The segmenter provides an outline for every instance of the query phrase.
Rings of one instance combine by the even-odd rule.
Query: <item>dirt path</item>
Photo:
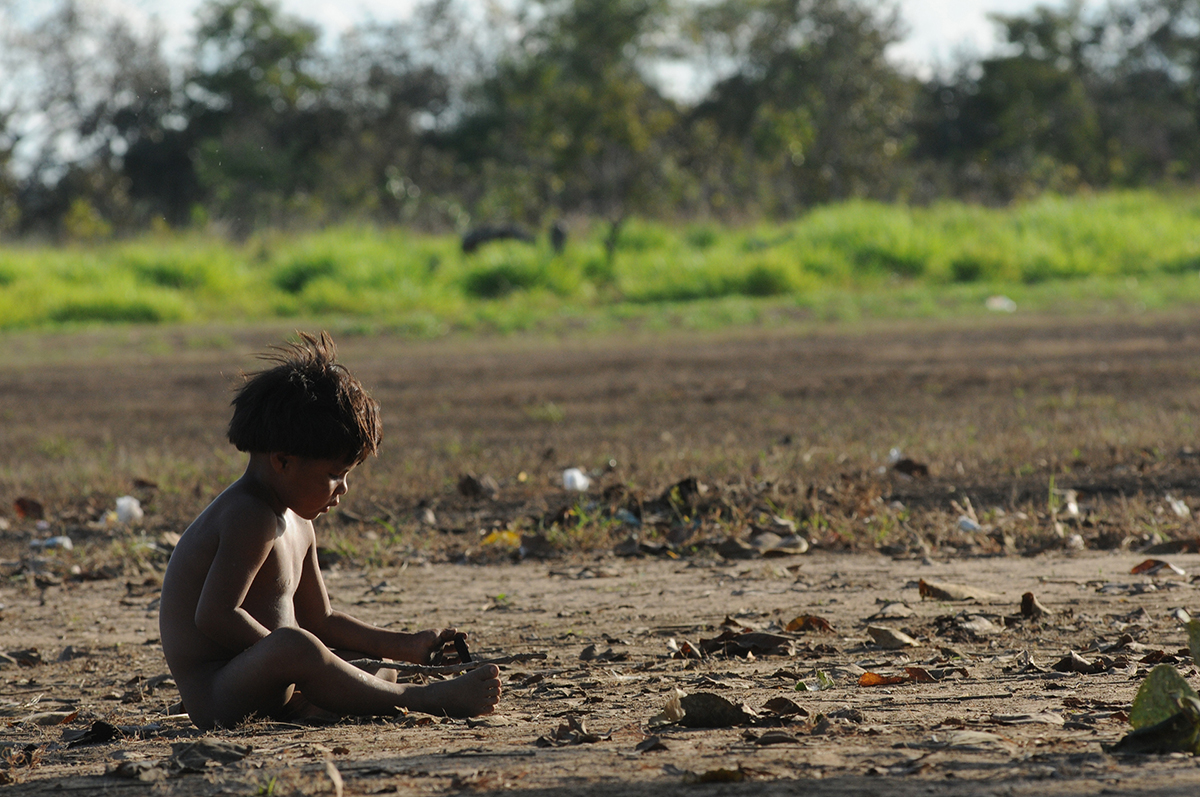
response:
[[[412,344],[387,338],[344,338],[341,353],[383,403],[389,437],[339,513],[318,530],[347,554],[327,574],[333,600],[366,619],[409,628],[453,624],[470,631],[478,655],[546,654],[505,668],[502,711],[482,720],[383,720],[319,727],[261,724],[205,736],[165,711],[177,698],[157,641],[156,596],[162,555],[147,547],[191,518],[239,463],[221,440],[232,378],[279,330],[232,332],[224,346],[200,346],[201,331],[11,339],[0,367],[0,649],[14,661],[0,668],[0,776],[8,793],[314,794],[416,794],[456,792],[603,795],[683,787],[701,794],[779,794],[814,790],[830,794],[1195,794],[1200,770],[1189,756],[1120,757],[1103,749],[1125,734],[1131,697],[1153,663],[1167,660],[1198,683],[1174,609],[1196,610],[1191,581],[1200,553],[1167,555],[1186,574],[1133,575],[1149,543],[1196,535],[1195,520],[1174,510],[1200,508],[1195,416],[1200,409],[1200,324],[1180,316],[1148,322],[1014,320],[973,329],[916,327],[854,334],[742,334],[703,339]],[[725,508],[697,521],[691,547],[663,546],[678,526],[651,527],[653,497],[687,476],[707,481]],[[806,555],[727,560],[706,541],[748,534],[767,509],[787,514],[816,545]],[[675,690],[720,695],[755,712],[726,728],[651,725]],[[508,528],[568,538],[567,553],[544,561],[485,554],[484,534]],[[578,499],[564,494],[559,475],[570,464],[593,469],[596,525],[559,525],[554,512]],[[148,515],[135,536],[103,523],[113,498],[131,489],[143,498]],[[973,601],[921,599],[920,580],[991,592]],[[641,526],[621,525],[601,498],[610,489],[635,497]],[[634,528],[661,554],[619,557],[613,549]],[[495,495],[466,495],[455,485],[464,472],[495,477]],[[74,536],[73,553],[37,553],[28,544],[58,532]],[[25,494],[45,503],[43,526],[8,509]],[[887,650],[867,626],[903,630],[916,645]],[[888,466],[892,446],[929,469],[911,478]],[[1052,667],[1072,651],[1097,667],[1094,674],[1059,672]],[[833,630],[782,631],[803,615],[822,618]],[[228,761],[188,759],[180,749],[203,738],[218,743],[199,751]],[[1020,615],[1026,591],[1052,613],[1039,619]],[[863,673],[908,677],[902,684],[859,686]],[[964,504],[978,510],[978,533],[957,525]],[[1065,514],[1066,489],[1076,490],[1080,514]],[[703,659],[670,657],[690,647],[711,649]],[[719,636],[764,633],[722,645]],[[757,638],[752,658],[735,649]]]
[[[1174,657],[1187,642],[1170,610],[1193,603],[1188,580],[1130,575],[1137,554],[1077,554],[939,561],[820,554],[736,563],[648,558],[485,566],[427,565],[399,571],[334,571],[328,579],[337,604],[376,622],[456,623],[471,630],[477,655],[544,653],[547,658],[506,667],[504,708],[497,715],[470,721],[417,719],[313,727],[262,724],[204,737],[253,747],[241,761],[207,764],[204,774],[171,773],[165,784],[171,794],[252,794],[274,782],[277,794],[333,790],[325,762],[333,762],[348,794],[420,794],[460,790],[595,794],[678,785],[700,779],[744,779],[743,783],[708,787],[723,793],[788,793],[819,777],[822,793],[1009,794],[1184,793],[1200,786],[1200,771],[1189,758],[1122,759],[1102,751],[1126,732],[1125,714],[1152,651]],[[110,773],[123,761],[167,759],[175,745],[202,737],[184,722],[162,716],[177,694],[167,680],[155,634],[154,589],[111,580],[48,588],[39,595],[4,589],[6,639],[38,648],[43,663],[5,670],[5,749],[11,756],[32,743],[41,753],[36,767],[7,769],[12,795],[151,789]],[[670,640],[698,645],[729,627],[774,631],[801,614],[825,618],[834,631],[788,634],[791,654],[761,653],[752,660],[719,653],[702,660],[668,658]],[[728,728],[649,727],[674,690],[715,693],[765,716]],[[996,596],[963,603],[920,599],[917,579],[993,591]],[[943,680],[872,688],[857,685],[863,671],[891,675],[917,665]],[[71,748],[64,740],[102,719],[126,730],[127,738]],[[1050,669],[1073,649],[1091,662],[1105,655],[1109,669],[1089,676]],[[917,646],[889,652],[872,641],[867,625],[905,630]],[[1040,622],[1020,618],[1020,595],[1030,590],[1053,615]],[[38,711],[79,712],[61,726],[33,727]],[[779,718],[763,707],[778,697],[794,701],[800,713]],[[1200,555],[1172,558],[1185,571],[1200,568]],[[564,726],[573,718],[598,739],[590,740]],[[826,689],[797,692],[797,683],[819,686],[826,675]],[[900,618],[871,620],[885,606]],[[637,751],[654,734],[662,747]],[[538,738],[563,736],[545,747]]]

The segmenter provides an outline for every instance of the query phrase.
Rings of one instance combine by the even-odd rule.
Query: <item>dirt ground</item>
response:
[[[1116,756],[1105,749],[1126,734],[1132,697],[1151,666],[1167,661],[1198,684],[1178,610],[1197,611],[1192,577],[1200,568],[1192,509],[1200,507],[1194,419],[1200,406],[1200,319],[1178,317],[1143,320],[1038,319],[856,331],[742,332],[700,338],[409,343],[380,337],[339,339],[343,357],[383,403],[390,451],[368,465],[339,513],[317,524],[330,545],[326,578],[334,603],[370,621],[408,629],[452,624],[468,631],[477,657],[526,656],[502,668],[505,692],[497,714],[469,721],[414,716],[306,726],[264,722],[207,734],[166,711],[178,698],[158,645],[156,596],[169,541],[241,461],[221,443],[232,377],[281,330],[205,331],[133,332],[9,339],[0,369],[0,652],[0,777],[11,795],[134,793],[197,795],[501,793],[608,795],[664,788],[704,794],[1196,794],[1200,767],[1189,755]],[[147,515],[129,528],[104,517],[122,492],[139,495]],[[594,481],[584,494],[563,490],[563,468],[585,469]],[[677,689],[687,694],[683,722],[661,716]],[[1152,575],[1130,572],[1151,556],[1175,566]],[[55,534],[73,538],[72,551],[35,547]],[[759,545],[771,530],[809,545]],[[39,500],[42,518],[14,506],[21,497]],[[1021,612],[1026,592],[1046,611]],[[899,682],[867,686],[873,673]],[[950,591],[921,596],[921,583]]]

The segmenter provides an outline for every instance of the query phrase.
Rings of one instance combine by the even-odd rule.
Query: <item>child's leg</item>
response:
[[[280,628],[238,655],[214,674],[209,691],[212,704],[202,717],[188,705],[196,725],[219,724],[230,726],[255,713],[265,716],[276,716],[291,697],[294,685],[315,706],[340,715],[392,715],[400,707],[433,714],[468,716],[490,713],[498,702],[500,694],[499,670],[493,665],[480,668],[452,680],[425,685],[395,684],[368,674],[337,657],[317,637],[302,629]]]

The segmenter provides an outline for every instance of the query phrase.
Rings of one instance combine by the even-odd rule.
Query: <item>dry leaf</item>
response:
[[[1036,598],[1032,592],[1027,592],[1022,595],[1021,612],[1022,616],[1033,619],[1050,615],[1053,613],[1042,605]]]
[[[903,684],[909,682],[910,678],[905,675],[890,675],[886,676],[873,672],[867,672],[860,677],[857,684],[862,687],[868,687],[883,686]]]
[[[1106,667],[1100,661],[1092,662],[1088,661],[1074,651],[1070,651],[1067,655],[1052,666],[1053,669],[1060,672],[1070,672],[1084,674],[1097,674],[1105,671]]]
[[[923,667],[910,666],[905,668],[905,672],[910,679],[916,682],[920,682],[927,683],[936,682],[940,680]]]
[[[650,728],[679,722],[685,716],[680,700],[687,694],[676,688],[665,702],[661,711],[648,721]]]
[[[785,697],[776,697],[769,700],[763,705],[762,709],[769,713],[779,717],[798,716],[809,716],[809,711],[793,701]]]
[[[802,615],[796,617],[787,624],[784,630],[788,632],[807,632],[834,633],[834,629],[828,620],[819,616],[811,615]]]
[[[965,601],[969,600],[986,601],[999,599],[1001,595],[963,585],[935,582],[928,582],[922,579],[918,583],[919,594],[923,598],[929,598],[948,601]]]
[[[680,697],[680,704],[685,714],[678,723],[686,727],[698,727],[709,728],[732,727],[744,724],[750,718],[743,708],[714,693],[698,692]]]
[[[915,646],[918,642],[903,632],[880,626],[868,626],[866,630],[876,645],[884,649],[892,650]]]
[[[26,497],[18,497],[13,501],[13,506],[18,518],[24,519],[39,520],[44,519],[44,509],[42,504],[38,501],[34,499]]]
[[[1131,574],[1157,575],[1162,574],[1173,574],[1181,576],[1186,575],[1185,571],[1178,567],[1164,560],[1154,559],[1148,559],[1132,568]]]
[[[1012,725],[1035,724],[1044,724],[1061,726],[1065,724],[1065,720],[1061,715],[1049,712],[1040,713],[1006,714],[992,714],[991,720],[999,724]]]

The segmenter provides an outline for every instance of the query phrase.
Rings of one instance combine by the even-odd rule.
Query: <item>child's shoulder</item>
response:
[[[240,480],[228,487],[213,500],[192,525],[202,529],[210,529],[218,533],[224,530],[235,529],[241,532],[260,528],[264,533],[275,533],[282,520],[269,501],[257,490]]]

